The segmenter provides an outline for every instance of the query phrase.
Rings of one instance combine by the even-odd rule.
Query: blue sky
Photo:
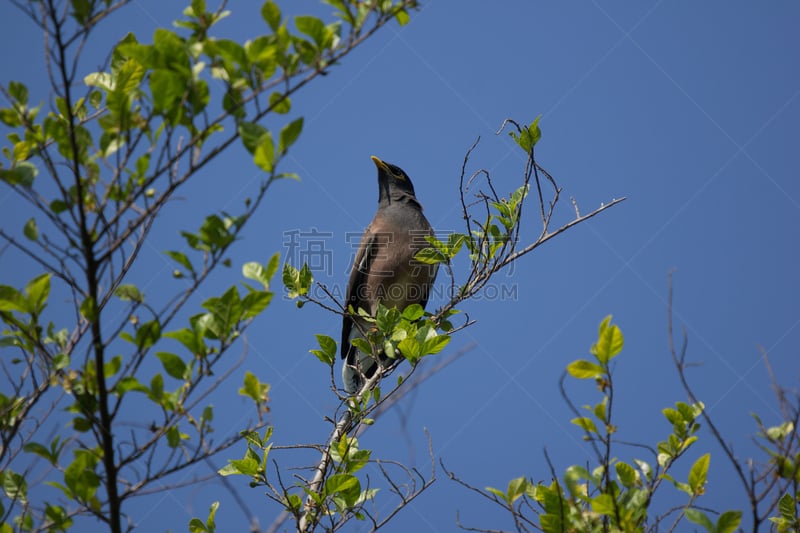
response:
[[[800,136],[800,73],[798,65],[800,6],[793,2],[496,2],[424,0],[407,27],[388,27],[295,98],[292,116],[304,115],[306,128],[283,169],[299,173],[302,182],[286,181],[276,185],[231,256],[234,267],[218,274],[197,301],[239,280],[239,265],[283,252],[290,232],[323,231],[327,262],[316,278],[342,292],[353,250],[347,235],[360,234],[373,215],[378,194],[372,153],[408,172],[432,225],[440,231],[462,231],[457,184],[464,153],[479,135],[482,140],[468,168],[490,170],[499,192],[506,195],[518,185],[525,156],[506,135],[494,135],[505,117],[527,123],[540,114],[543,136],[536,157],[585,212],[622,195],[627,201],[543,246],[497,280],[511,297],[482,299],[462,306],[477,323],[456,336],[442,357],[472,344],[469,352],[418,390],[360,439],[377,456],[426,467],[427,427],[437,459],[474,486],[504,486],[511,477],[551,478],[542,451],[546,447],[558,471],[593,460],[558,392],[558,380],[568,362],[586,355],[602,318],[611,313],[627,339],[616,368],[619,438],[653,445],[669,433],[660,409],[686,399],[669,357],[666,328],[667,274],[675,268],[675,321],[688,331],[690,360],[703,364],[689,373],[694,389],[742,458],[754,455],[752,411],[771,424],[779,417],[758,346],[764,347],[783,385],[797,388],[800,315],[797,247],[800,237],[800,182],[794,157]],[[341,323],[336,316],[278,298],[247,334],[247,357],[230,386],[214,399],[219,438],[238,431],[251,415],[246,401],[235,393],[245,369],[272,384],[270,408],[276,443],[320,442],[330,429],[322,419],[336,408],[326,369],[309,353],[316,332],[338,338]],[[158,221],[133,281],[154,295],[173,287],[172,266],[161,252],[183,246],[177,230],[195,228],[209,212],[238,209],[263,176],[238,146],[209,166]],[[388,526],[387,531],[453,531],[458,510],[463,524],[478,527],[513,527],[503,514],[453,483],[438,469],[438,481]],[[223,500],[218,520],[229,531],[245,528],[240,512],[217,480],[196,488],[140,500],[130,509],[142,530],[184,530],[191,516],[204,515],[211,501]],[[1,8],[0,39],[5,53],[3,81],[22,79],[45,101],[40,35],[8,5]],[[112,18],[101,33],[111,43],[130,30],[144,41],[179,15],[178,4],[140,0]],[[746,500],[719,448],[705,430],[683,467],[708,450],[712,455],[708,493],[699,503],[710,507],[743,508]],[[252,37],[263,31],[255,3],[236,3],[219,29],[227,36]],[[0,191],[0,218],[4,228],[22,224],[31,215],[6,191]],[[3,283],[22,283],[30,276],[25,261],[6,251],[0,260]],[[233,477],[265,528],[280,510]],[[329,15],[330,8],[307,1],[280,3],[286,14]],[[569,383],[578,405],[599,400],[591,383]],[[284,467],[302,466],[313,456],[275,456]],[[681,501],[665,486],[663,508]],[[640,451],[618,448],[619,458],[641,457]],[[565,201],[557,220],[569,220],[572,210]],[[279,128],[285,116],[264,125]],[[536,234],[535,223],[522,237]]]

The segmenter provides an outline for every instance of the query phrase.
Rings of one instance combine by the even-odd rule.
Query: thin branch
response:
[[[687,354],[688,338],[684,330],[682,348],[679,356],[674,343],[673,322],[673,272],[669,271],[668,278],[667,325],[669,350],[678,373],[679,379],[687,395],[692,403],[697,403],[697,397],[687,380],[685,359]],[[748,480],[742,467],[729,444],[725,440],[708,413],[706,409],[702,409],[701,415],[711,431],[715,439],[722,449],[740,480],[748,498],[753,522],[754,532],[758,527],[760,520],[758,514],[758,500],[753,486]]]

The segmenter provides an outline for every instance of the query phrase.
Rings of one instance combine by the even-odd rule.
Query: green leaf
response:
[[[426,247],[415,254],[414,259],[425,264],[437,264],[448,261],[448,257],[443,253],[435,248],[431,247]]]
[[[403,355],[412,365],[416,364],[423,355],[423,348],[421,343],[414,337],[407,337],[399,342],[397,346]]]
[[[150,386],[147,392],[147,397],[157,404],[161,404],[164,395],[163,376],[159,373],[160,374],[155,374],[151,380]]]
[[[23,229],[23,233],[27,239],[34,241],[38,240],[39,234],[38,228],[36,222],[34,218],[30,218],[25,225]]]
[[[143,323],[136,331],[135,338],[136,345],[141,351],[149,348],[159,340],[161,336],[161,329],[160,324],[157,319]]]
[[[177,448],[180,444],[181,440],[186,440],[190,437],[186,434],[180,432],[177,426],[170,426],[167,430],[166,435],[168,444],[170,448]]]
[[[139,382],[138,379],[132,376],[126,376],[119,380],[114,388],[114,392],[118,395],[121,396],[130,391],[142,392],[146,393],[150,390],[146,386]]]
[[[217,215],[210,215],[205,219],[198,232],[197,236],[202,244],[196,246],[199,250],[218,252],[222,250],[234,241],[236,237],[233,232],[241,225],[243,218],[229,217],[223,213],[224,218]]]
[[[410,21],[410,17],[408,13],[405,9],[400,9],[395,13],[395,18],[400,26],[405,26]]]
[[[448,335],[445,334],[441,335],[436,335],[432,337],[428,338],[424,341],[423,350],[423,355],[430,355],[438,353],[447,346],[452,338]]]
[[[633,467],[623,462],[617,462],[615,465],[615,469],[620,483],[627,488],[631,488],[636,485],[637,477],[637,472]]]
[[[694,523],[702,526],[711,533],[715,533],[715,528],[713,524],[709,518],[701,511],[696,509],[685,509],[684,512],[685,515],[688,520]]]
[[[286,505],[291,511],[296,511],[300,509],[302,505],[302,500],[300,496],[296,494],[289,494],[286,501]]]
[[[347,461],[346,468],[349,473],[353,473],[363,468],[369,461],[371,454],[371,450],[351,450]]]
[[[277,31],[281,24],[281,13],[279,7],[272,0],[268,0],[262,5],[261,12],[262,17],[272,30],[273,32]]]
[[[598,327],[598,337],[602,335],[604,331],[608,328],[610,324],[612,319],[612,315],[607,315],[601,322],[599,326]]]
[[[688,479],[689,486],[695,495],[699,495],[703,494],[709,466],[710,458],[710,454],[707,453],[697,459],[691,468]]]
[[[403,310],[402,314],[402,318],[411,322],[415,321],[421,318],[424,314],[424,308],[419,304],[413,304],[408,306]]]
[[[448,254],[451,258],[456,256],[460,250],[463,246],[468,240],[466,235],[458,233],[451,233],[448,237],[448,241],[447,246],[448,250]]]
[[[742,512],[740,511],[726,511],[719,516],[716,527],[716,533],[734,533],[738,529],[741,522]]]
[[[239,470],[238,466],[234,465],[233,462],[235,460],[229,460],[229,464],[226,465],[218,470],[217,473],[222,476],[237,475],[241,473]]]
[[[637,459],[632,460],[636,463],[642,473],[648,481],[652,479],[652,468],[649,463],[645,461]]]
[[[502,500],[507,502],[507,497],[505,493],[501,490],[491,487],[485,487],[485,490],[490,493],[496,496]]]
[[[219,502],[216,501],[211,504],[207,520],[205,524],[198,518],[192,518],[189,524],[190,533],[215,533],[216,529],[215,519],[215,515],[219,507]],[[227,474],[222,474],[222,468],[219,472],[223,475],[229,475]],[[237,472],[228,472],[232,474]]]
[[[336,358],[337,344],[334,339],[326,335],[316,334],[317,341],[321,349],[319,350],[310,350],[310,352],[323,362],[330,365],[334,363]]]
[[[87,0],[69,0],[72,7],[72,16],[79,25],[86,25],[92,14],[92,8],[94,7],[94,3]]]
[[[12,128],[16,128],[22,125],[22,119],[19,112],[17,110],[10,108],[2,108],[0,111],[0,122]]]
[[[244,309],[243,304],[236,286],[232,286],[220,297],[213,297],[208,299],[202,303],[202,307],[210,311],[203,319],[202,324],[206,330],[206,335],[216,339],[226,339],[234,333],[234,329],[244,314]]]
[[[244,376],[243,387],[239,389],[239,395],[248,396],[258,404],[265,403],[268,399],[267,394],[270,388],[269,384],[260,382],[256,376],[248,370]]]
[[[51,530],[65,531],[71,527],[74,521],[69,516],[64,508],[60,506],[55,506],[48,503],[45,509],[45,516],[51,523]]]
[[[268,291],[270,287],[270,280],[274,275],[278,268],[280,259],[280,253],[276,253],[271,257],[266,265],[262,265],[257,262],[249,262],[243,265],[242,272],[244,277],[261,283],[265,291]]]
[[[51,284],[50,283],[51,273],[46,273],[40,275],[33,279],[26,285],[25,290],[27,297],[27,308],[28,312],[39,314],[44,310],[50,291]]]
[[[608,316],[601,324],[597,343],[591,347],[591,353],[597,357],[598,361],[602,364],[607,363],[612,358],[620,353],[624,344],[624,338],[618,326],[610,323],[611,316]]]
[[[149,78],[149,83],[153,101],[154,109],[157,112],[169,115],[171,111],[175,111],[187,90],[188,81],[188,77],[172,70],[162,69],[156,69],[151,72]],[[176,123],[176,119],[171,122]]]
[[[777,442],[782,440],[793,432],[795,426],[790,422],[786,422],[778,426],[769,427],[764,431],[768,439],[774,442]]]
[[[90,87],[97,87],[107,92],[112,92],[115,88],[115,84],[112,74],[105,72],[95,72],[89,74],[84,77],[84,84]],[[101,93],[94,93],[99,95]]]
[[[684,402],[676,402],[676,407],[682,418],[684,422],[690,423],[696,418],[697,414],[693,408]]]
[[[213,533],[216,528],[215,519],[215,515],[220,505],[219,501],[214,501],[211,505],[209,509],[209,513],[207,519],[206,524],[208,528],[209,532]]]
[[[104,364],[103,371],[106,377],[111,377],[115,375],[119,370],[121,366],[122,356],[120,355],[115,356],[109,361]]]
[[[191,7],[192,13],[195,17],[199,17],[206,13],[206,4],[205,0],[191,0]]]
[[[60,201],[62,200],[53,200],[50,204],[50,209],[53,213],[57,214],[62,213],[71,207],[65,202]]]
[[[682,420],[681,414],[676,410],[672,408],[663,408],[662,412],[667,420],[672,424],[679,424]]]
[[[614,501],[611,495],[606,493],[604,493],[599,495],[591,500],[591,506],[593,511],[599,514],[611,516],[615,513],[614,505]]]
[[[295,142],[301,133],[303,126],[303,116],[285,125],[281,130],[279,136],[279,144],[278,151],[281,155],[285,154],[288,150]]]
[[[602,401],[595,405],[593,409],[593,412],[597,419],[606,422],[606,413],[608,400],[608,396],[604,395]]]
[[[187,269],[190,273],[194,273],[193,265],[192,265],[187,256],[183,253],[175,251],[166,251],[165,253],[171,258]]]
[[[195,329],[184,328],[169,332],[164,333],[164,337],[175,339],[188,349],[193,354],[196,356],[205,356],[208,351],[203,341],[203,332],[201,328],[193,328]]]
[[[118,286],[114,293],[117,297],[124,301],[131,301],[141,303],[145,300],[142,294],[136,286],[132,284],[124,284],[119,286]]]
[[[313,282],[313,278],[307,264],[304,264],[300,270],[285,262],[282,276],[282,280],[288,292],[288,296],[291,300],[299,296],[307,294]]]
[[[274,179],[291,179],[299,182],[301,179],[299,175],[295,173],[278,173],[273,176]]]
[[[241,317],[243,320],[252,318],[257,316],[267,308],[271,301],[274,293],[259,291],[247,294],[241,301],[243,312]]]
[[[596,485],[598,484],[598,480],[593,477],[586,468],[579,465],[573,465],[568,467],[564,476],[564,481],[570,494],[574,497],[579,498],[585,498],[587,495],[588,487],[585,481],[590,481]]]
[[[347,474],[335,474],[326,479],[326,493],[331,494],[338,492],[350,490],[359,484],[358,480],[355,476]]]
[[[164,28],[158,28],[154,31],[152,48],[156,54],[158,68],[169,69],[177,73],[184,75],[190,75],[190,66],[188,57],[185,48],[185,42],[179,35],[174,32]]]
[[[161,362],[168,375],[179,380],[184,380],[189,378],[191,373],[190,369],[180,357],[175,354],[167,352],[157,352],[156,355]]]
[[[400,312],[395,308],[389,309],[382,305],[379,305],[376,314],[376,322],[375,323],[379,331],[385,334],[391,334],[394,328],[400,320]]]
[[[361,487],[360,482],[357,477],[351,474],[344,473],[342,474],[333,474],[325,481],[325,495],[334,496],[334,501],[339,500],[344,508],[348,508],[353,507],[358,500],[361,494]]]
[[[18,103],[23,105],[27,105],[28,101],[28,89],[26,85],[21,82],[15,81],[10,81],[8,84],[8,91],[11,97]]]
[[[64,482],[77,499],[86,502],[90,501],[94,496],[100,484],[100,478],[95,471],[100,455],[96,450],[82,449],[78,449],[73,452],[74,456],[73,460],[66,468],[64,472]]]
[[[553,514],[548,513],[544,514],[541,514],[539,518],[542,529],[545,533],[562,533],[566,530],[562,524],[560,514]]]
[[[796,518],[796,504],[789,491],[780,498],[778,506],[781,516],[786,519],[792,521]]]
[[[522,149],[526,152],[530,152],[541,137],[541,131],[538,125],[541,118],[541,114],[528,126],[523,126],[520,130],[519,134],[513,131],[509,133],[509,134]]]
[[[604,369],[600,366],[587,360],[575,360],[567,366],[567,372],[574,377],[578,379],[589,379],[598,377],[604,374]]]
[[[528,485],[527,479],[523,476],[510,480],[507,489],[507,500],[506,500],[509,504],[513,504],[518,498],[524,494]]]
[[[269,279],[265,268],[259,262],[248,262],[243,265],[242,270],[243,277],[257,281],[263,285],[265,290],[269,290]]]
[[[9,311],[28,312],[28,302],[25,296],[16,289],[10,286],[0,285],[0,311]]]
[[[372,354],[372,347],[368,341],[360,337],[356,337],[351,340],[350,343],[362,352],[366,354]]]
[[[7,497],[11,499],[17,499],[23,503],[27,502],[27,482],[24,476],[9,469],[5,469],[0,475],[2,478],[2,482],[3,490]]]
[[[571,424],[572,423],[580,427],[586,431],[592,433],[598,433],[597,429],[593,420],[587,417],[578,417],[571,420]]]
[[[354,437],[349,437],[343,433],[339,440],[333,446],[333,442],[330,449],[331,457],[336,463],[341,463],[345,462],[353,451],[358,450],[358,440]]]
[[[270,132],[266,131],[258,140],[258,143],[253,153],[254,158],[253,159],[255,164],[262,170],[268,173],[272,173],[274,169],[275,151],[274,143]]]
[[[295,24],[299,32],[309,36],[320,47],[325,46],[326,36],[326,28],[324,23],[321,19],[311,16],[295,16]]]
[[[72,420],[73,430],[80,432],[85,432],[89,431],[92,427],[91,422],[85,418],[81,417],[77,417]]]
[[[88,297],[80,304],[80,313],[85,319],[91,323],[96,322],[98,310],[95,301],[92,297]]]
[[[58,457],[58,453],[53,454],[47,447],[39,443],[34,442],[30,442],[23,445],[23,450],[28,453],[32,453],[44,458],[53,465],[57,465]],[[56,437],[54,443],[57,449],[59,437]]]
[[[284,114],[288,113],[291,109],[291,102],[289,97],[279,92],[273,92],[270,96],[269,101],[269,105],[272,110],[276,113],[280,114]]]
[[[265,273],[267,280],[271,280],[271,279],[277,271],[280,264],[280,253],[276,252],[269,260],[267,263]]]
[[[190,533],[209,533],[202,521],[198,518],[195,517],[190,520],[189,529]],[[228,475],[235,472],[222,473],[227,467],[219,470],[220,475]]]
[[[262,137],[270,132],[267,129],[260,125],[255,123],[243,121],[239,123],[238,130],[240,136],[243,144],[250,154],[254,154]]]
[[[34,179],[38,173],[38,169],[32,163],[25,161],[16,164],[15,168],[7,169],[0,169],[0,179],[11,185],[20,185],[29,188],[32,186]]]

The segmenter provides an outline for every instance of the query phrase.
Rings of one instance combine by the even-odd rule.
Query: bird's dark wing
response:
[[[353,312],[357,313],[359,308],[364,308],[369,311],[369,305],[365,305],[362,299],[365,295],[363,286],[366,282],[375,253],[376,235],[369,225],[362,237],[352,268],[348,284],[345,303],[346,312],[351,305]],[[353,321],[349,316],[345,316],[343,320],[341,343],[341,358],[345,359],[351,348],[349,338],[354,325]]]

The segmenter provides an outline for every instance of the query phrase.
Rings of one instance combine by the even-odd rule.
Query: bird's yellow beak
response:
[[[392,173],[387,164],[377,157],[373,155],[370,157],[378,169],[386,173],[391,175]]]

